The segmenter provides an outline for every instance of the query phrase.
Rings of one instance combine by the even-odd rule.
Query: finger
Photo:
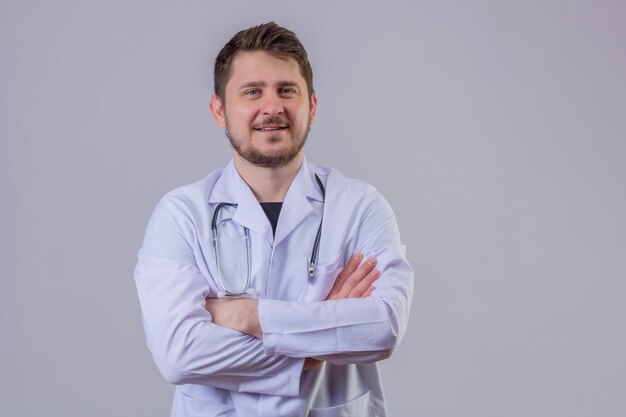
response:
[[[354,288],[362,281],[373,271],[377,263],[377,260],[373,258],[369,258],[368,260],[364,262],[348,277],[347,277],[340,290],[338,294],[340,298],[347,298]],[[365,288],[369,287],[369,283]]]
[[[358,267],[363,259],[363,253],[357,252],[350,260],[340,273],[337,278],[337,283],[338,281],[340,287],[343,283]]]
[[[337,278],[330,293],[329,292],[329,297],[333,296],[339,293],[345,281],[357,268],[361,262],[364,254],[357,252],[350,260],[340,273]]]
[[[370,296],[376,288],[377,287],[371,286],[370,286],[360,298],[366,298]]]
[[[348,298],[353,291],[362,281],[367,279],[369,274],[373,271],[377,263],[377,260],[373,258],[369,258],[359,266],[359,268],[348,277],[342,287],[339,294],[341,298]],[[369,280],[367,281],[371,283],[373,281]],[[365,288],[369,287],[369,283]]]
[[[380,277],[381,273],[376,269],[374,269],[365,276],[351,291],[348,296],[348,298],[360,298],[376,280]]]

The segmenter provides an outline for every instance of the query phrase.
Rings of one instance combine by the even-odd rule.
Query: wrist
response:
[[[244,318],[245,324],[246,333],[255,337],[261,340],[263,335],[260,325],[258,313],[258,299],[251,299],[247,304],[246,313]]]

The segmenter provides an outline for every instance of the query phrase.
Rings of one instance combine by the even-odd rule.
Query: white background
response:
[[[0,1],[0,231],[0,416],[168,416],[172,390],[157,372],[145,344],[132,272],[148,217],[160,196],[174,187],[197,180],[229,160],[229,145],[209,116],[213,60],[220,48],[236,31],[271,19],[295,31],[310,53],[320,110],[306,149],[309,161],[331,166],[377,186],[394,207],[416,276],[416,291],[408,333],[396,355],[382,365],[391,417],[624,416],[626,411],[626,68],[626,5],[619,1],[314,1]]]

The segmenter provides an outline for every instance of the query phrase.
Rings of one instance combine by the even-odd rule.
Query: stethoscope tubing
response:
[[[219,212],[223,207],[228,206],[236,208],[238,204],[232,203],[220,203],[215,209],[211,225],[215,254],[217,274],[219,284],[222,290],[218,295],[218,298],[238,296],[249,294],[249,288],[251,277],[251,268],[250,245],[249,229],[244,226],[244,234],[246,242],[247,273],[245,286],[242,291],[230,291],[225,284],[221,274],[221,267],[219,257],[219,234],[217,226],[217,221]]]
[[[254,289],[249,288],[251,279],[251,260],[250,251],[251,245],[249,229],[244,226],[244,233],[246,241],[246,250],[247,266],[246,283],[241,291],[230,291],[226,286],[222,277],[219,256],[219,232],[217,226],[217,222],[220,210],[224,207],[228,206],[236,208],[239,206],[235,203],[230,203],[224,202],[218,204],[214,211],[211,224],[213,243],[215,255],[218,281],[222,291],[219,291],[218,298],[229,297],[235,297],[250,294],[254,294]],[[319,253],[323,223],[323,209],[322,216],[315,238],[310,259],[307,265],[307,270],[309,277],[313,276]],[[325,187],[317,174],[315,174],[315,178],[322,195],[324,205],[325,203]]]
[[[324,214],[322,209],[322,215],[316,236],[313,247],[312,252],[308,266],[308,271],[309,277],[313,276],[315,264],[317,263],[318,254],[321,237],[323,221],[323,216]],[[323,199],[323,203],[325,204],[325,188],[317,174],[315,174],[315,178],[318,185],[321,191]]]

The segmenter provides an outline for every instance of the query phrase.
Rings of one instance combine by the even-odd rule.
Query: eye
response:
[[[296,93],[296,91],[294,88],[288,87],[284,87],[279,90],[279,93],[283,95],[291,95]]]
[[[258,89],[249,89],[251,90],[246,90],[244,91],[244,95],[249,96],[255,96],[259,94],[259,93]]]

